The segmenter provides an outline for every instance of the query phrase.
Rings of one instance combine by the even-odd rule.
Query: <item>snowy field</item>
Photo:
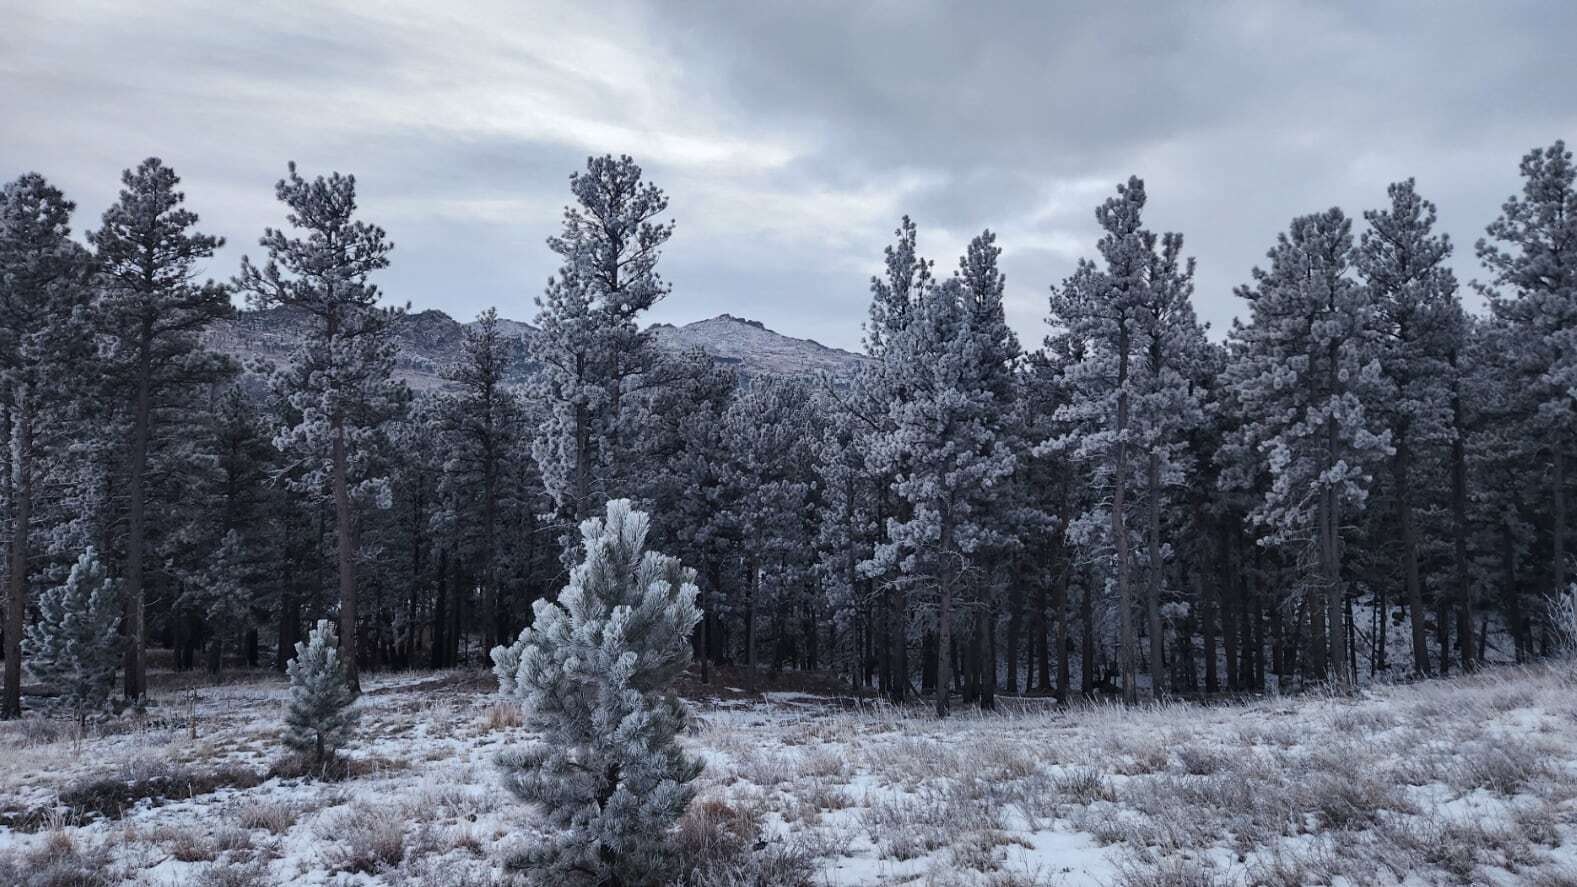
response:
[[[699,703],[697,729],[685,741],[708,765],[678,841],[710,884],[1052,885],[1577,884],[1577,680],[1569,670],[1501,668],[1476,677],[1367,690],[1356,698],[1270,698],[1232,706],[1037,708],[939,721],[919,712],[789,693]],[[260,885],[265,884],[483,885],[503,882],[498,862],[513,843],[532,840],[531,817],[501,791],[491,759],[501,747],[529,739],[515,708],[499,702],[470,672],[377,675],[368,679],[351,775],[329,783],[280,772],[279,726],[286,689],[281,679],[263,674],[195,692],[165,688],[152,715],[134,729],[77,740],[68,724],[35,720],[0,724],[0,884]]]

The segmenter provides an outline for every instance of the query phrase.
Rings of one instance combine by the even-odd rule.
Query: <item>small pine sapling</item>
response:
[[[492,650],[503,691],[523,704],[528,726],[542,735],[531,747],[500,754],[498,762],[510,791],[545,814],[547,834],[508,864],[535,884],[640,885],[670,882],[672,859],[667,839],[692,797],[702,763],[684,754],[675,739],[687,723],[689,711],[670,686],[691,662],[690,635],[700,619],[694,573],[674,559],[645,549],[649,518],[624,499],[608,502],[605,518],[592,518],[580,524],[584,555],[555,604],[540,599],[534,606],[534,621],[512,646]]]
[[[307,757],[314,770],[325,771],[348,741],[360,714],[353,706],[355,694],[349,684],[341,658],[334,626],[329,620],[319,620],[306,641],[295,644],[296,656],[287,664],[290,692],[286,721],[285,744],[294,751]]]
[[[23,645],[29,671],[35,680],[59,692],[58,699],[75,713],[80,727],[85,726],[88,715],[104,708],[114,688],[120,654],[119,636],[120,606],[116,584],[108,578],[94,548],[87,548],[72,567],[65,583],[46,592],[40,601],[40,620],[28,628]]]

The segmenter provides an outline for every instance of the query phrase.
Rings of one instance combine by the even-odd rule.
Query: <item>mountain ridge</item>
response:
[[[807,378],[826,373],[836,378],[851,378],[869,358],[856,353],[826,346],[816,341],[784,335],[766,327],[762,322],[725,313],[682,325],[659,323],[647,327],[660,347],[674,352],[697,348],[746,377],[762,375]],[[398,345],[395,374],[416,390],[444,388],[443,369],[461,358],[465,330],[478,322],[461,322],[438,308],[400,314],[392,333]],[[236,358],[246,367],[261,361],[279,363],[287,359],[305,333],[302,315],[282,308],[239,311],[234,318],[214,324],[204,337],[209,347]],[[528,340],[539,331],[533,324],[500,317],[497,324],[511,352],[509,382],[524,383],[536,372],[535,363],[529,358]]]

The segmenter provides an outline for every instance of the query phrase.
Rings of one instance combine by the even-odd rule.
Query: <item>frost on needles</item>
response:
[[[661,883],[667,874],[666,847],[671,828],[691,800],[702,763],[683,754],[675,739],[688,720],[688,709],[670,687],[691,661],[690,635],[700,619],[694,573],[675,558],[644,550],[650,519],[622,498],[608,503],[605,517],[581,522],[583,557],[555,604],[540,599],[534,606],[534,621],[513,645],[491,651],[502,693],[522,703],[529,728],[541,734],[532,746],[500,754],[498,762],[509,790],[544,813],[548,833],[510,861],[534,883],[621,885]]]
[[[29,628],[23,644],[29,671],[36,680],[59,691],[61,702],[75,713],[81,725],[90,713],[104,709],[114,686],[120,655],[118,636],[121,608],[116,584],[107,577],[106,569],[92,546],[84,551],[72,567],[65,583],[45,593],[39,603],[40,620]]]
[[[333,762],[339,749],[345,746],[360,715],[352,706],[356,695],[349,683],[341,658],[335,628],[330,620],[319,620],[306,641],[295,644],[296,656],[287,665],[290,693],[286,719],[285,745],[304,756],[315,770],[323,770]]]

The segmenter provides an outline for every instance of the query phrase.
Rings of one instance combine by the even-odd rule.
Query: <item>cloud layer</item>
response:
[[[1577,136],[1577,97],[1570,59],[1577,3],[1386,3],[621,3],[141,4],[2,0],[0,17],[0,177],[38,169],[79,201],[78,229],[92,227],[115,194],[119,170],[156,154],[176,168],[205,229],[231,239],[210,273],[226,278],[266,225],[282,221],[271,187],[292,158],[307,172],[356,172],[366,216],[387,228],[398,247],[383,283],[391,299],[467,316],[493,304],[506,316],[527,319],[555,258],[544,246],[567,196],[567,176],[591,153],[632,153],[669,195],[678,230],[663,263],[675,291],[651,319],[680,323],[727,311],[836,346],[857,347],[870,277],[901,213],[916,217],[925,251],[949,270],[968,238],[986,226],[998,231],[1009,279],[1010,317],[1027,344],[1040,341],[1046,289],[1094,247],[1093,207],[1131,172],[1147,179],[1153,227],[1181,231],[1200,263],[1197,304],[1219,332],[1239,309],[1231,292],[1293,216],[1339,204],[1355,215],[1383,201],[1387,182],[1414,175],[1458,243],[1458,276],[1479,277],[1470,245],[1517,183],[1517,159],[1530,147]]]

